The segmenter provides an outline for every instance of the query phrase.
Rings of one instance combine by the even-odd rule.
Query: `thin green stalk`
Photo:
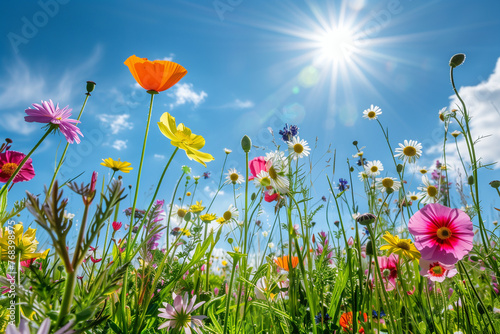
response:
[[[15,321],[16,327],[19,327],[20,323],[21,316],[20,303],[19,294],[15,292],[14,296],[15,308]],[[15,276],[16,284],[16,288],[20,289],[21,279],[21,268],[20,264],[21,252],[17,252],[16,257],[16,272]]]
[[[231,294],[233,282],[235,271],[239,258],[236,258],[236,260],[233,264],[233,266],[231,274],[229,289],[226,295],[227,300],[225,313],[224,324],[223,334],[227,334],[227,328],[228,322],[229,310],[231,298]]]

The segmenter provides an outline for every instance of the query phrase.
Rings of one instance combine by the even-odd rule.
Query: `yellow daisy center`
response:
[[[191,196],[191,192],[187,192],[186,195],[186,196],[190,197],[188,196]]]
[[[239,175],[237,173],[234,173],[230,174],[230,177],[231,181],[235,182],[239,179]]]
[[[374,173],[378,171],[379,170],[378,166],[375,166],[375,165],[371,167],[370,170],[373,174]]]
[[[56,117],[56,120],[62,120],[62,117]]]
[[[373,118],[372,119],[376,117],[376,112],[374,111],[370,111],[367,113],[367,117],[369,118]]]
[[[232,214],[231,211],[226,211],[225,213],[224,211],[223,217],[226,221],[230,220],[232,218]]]
[[[421,169],[420,172],[422,174],[426,174],[427,172],[427,170],[425,169]]]
[[[413,202],[414,201],[418,200],[418,196],[414,195],[410,196],[410,198]]]
[[[261,177],[260,184],[265,187],[270,186],[271,182],[272,181],[268,178],[270,177],[263,177],[262,179]]]
[[[405,156],[412,157],[416,155],[417,153],[417,151],[415,147],[411,146],[408,146],[403,149],[403,153]]]
[[[390,178],[384,178],[381,183],[382,183],[382,185],[386,188],[392,188],[394,185],[394,181]]]
[[[177,214],[180,218],[184,218],[186,214],[187,213],[185,209],[180,208],[180,209],[177,210]]]
[[[1,167],[1,171],[6,174],[10,177],[14,173],[18,166],[18,164],[14,163],[6,163]]]
[[[438,238],[441,240],[445,240],[451,237],[452,236],[452,232],[449,228],[445,227],[442,227],[438,229],[436,233]]]
[[[427,187],[427,194],[431,197],[435,197],[437,195],[438,191],[436,187],[431,185]]]
[[[400,240],[396,245],[398,248],[409,251],[410,249],[410,244],[409,242],[404,240]]]
[[[304,148],[302,144],[298,143],[296,144],[295,144],[293,148],[295,153],[300,154],[304,151]]]
[[[278,177],[278,175],[276,171],[272,165],[271,167],[270,167],[268,172],[270,177],[272,178],[270,179],[276,180]]]

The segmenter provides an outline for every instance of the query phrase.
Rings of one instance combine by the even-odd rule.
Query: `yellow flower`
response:
[[[104,166],[113,169],[116,173],[116,171],[120,171],[126,173],[128,173],[134,168],[130,167],[131,163],[125,161],[123,162],[119,160],[121,159],[115,160],[111,159],[113,158],[109,158],[107,159],[103,159],[103,162],[100,164]]]
[[[410,239],[401,239],[397,236],[393,236],[393,235],[386,231],[384,236],[382,237],[388,244],[381,246],[379,250],[388,250],[387,254],[395,253],[401,257],[402,256],[406,257],[412,260],[418,259],[422,256]]]
[[[227,265],[227,261],[226,260],[222,260],[221,264],[223,265],[221,266],[226,266]]]
[[[203,211],[206,208],[202,206],[202,201],[196,201],[196,203],[195,205],[191,205],[190,210],[191,212],[196,213]]]
[[[207,153],[200,152],[199,150],[203,148],[205,144],[205,140],[202,136],[193,134],[190,129],[182,124],[176,125],[175,118],[167,112],[162,115],[158,124],[160,130],[164,136],[171,140],[171,144],[174,146],[184,150],[189,159],[194,160],[202,164],[206,167],[205,163],[214,160],[213,156]]]
[[[184,235],[188,237],[192,235],[191,234],[189,230],[184,228],[180,228],[180,230]]]
[[[220,217],[216,219],[216,223],[217,222],[222,225],[223,224],[227,221],[223,218],[225,217]]]
[[[206,222],[210,222],[216,219],[216,215],[214,214],[206,213],[208,214],[201,215],[200,218],[202,221]]]
[[[0,230],[0,248],[1,260],[7,261],[15,259],[16,254],[20,254],[20,260],[22,261],[37,258],[45,259],[50,249],[48,249],[42,253],[36,253],[38,242],[36,239],[36,229],[29,228],[23,235],[23,224],[17,224],[11,229],[7,226],[2,230]],[[13,254],[9,254],[9,247],[13,246],[15,247],[15,253]]]

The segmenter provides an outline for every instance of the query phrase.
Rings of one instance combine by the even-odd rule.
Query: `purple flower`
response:
[[[203,178],[206,179],[210,178],[210,174],[212,173],[208,172],[204,172],[203,174]]]
[[[341,191],[343,191],[349,189],[348,182],[346,179],[340,178],[339,181],[338,189]]]
[[[166,307],[158,309],[161,313],[157,316],[169,320],[159,326],[158,329],[162,329],[168,327],[168,329],[174,328],[178,330],[182,328],[184,329],[185,333],[191,334],[192,331],[201,334],[199,327],[203,326],[202,320],[208,317],[203,315],[195,316],[190,314],[206,302],[203,301],[195,305],[196,297],[194,295],[190,302],[188,293],[185,293],[184,298],[173,293],[173,306],[165,302],[162,304]]]
[[[26,109],[25,111],[28,116],[25,116],[25,121],[28,122],[49,123],[60,130],[60,131],[65,137],[68,143],[74,143],[72,142],[80,143],[79,135],[83,137],[83,135],[78,127],[71,123],[80,123],[80,121],[74,119],[70,119],[72,109],[67,106],[60,110],[58,103],[55,107],[51,99],[48,101],[41,101],[42,105],[36,104],[31,104],[36,109]]]
[[[294,125],[290,125],[290,127],[288,127],[288,124],[285,124],[285,126],[282,131],[281,129],[278,133],[282,136],[282,140],[286,142],[291,141],[292,138],[298,134],[298,126]]]

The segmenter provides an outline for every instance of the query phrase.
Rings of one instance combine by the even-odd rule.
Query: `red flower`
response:
[[[102,257],[101,259],[94,259],[93,256],[90,256],[92,262],[94,263],[98,263],[102,261]]]
[[[114,230],[114,231],[118,231],[122,226],[122,224],[123,223],[114,221],[112,224],[112,226]]]

